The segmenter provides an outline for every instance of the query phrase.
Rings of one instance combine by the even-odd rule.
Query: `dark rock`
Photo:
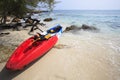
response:
[[[0,33],[0,37],[2,37],[6,35],[9,35],[11,33],[7,32],[5,33]]]
[[[84,24],[83,24],[81,28],[81,29],[86,30],[99,30],[95,27],[91,26]]]
[[[73,30],[80,30],[82,28],[75,26],[77,25],[72,25],[68,27],[65,27],[67,28],[63,31],[65,32]]]
[[[84,24],[80,27],[75,25],[70,25],[72,26],[66,27],[66,29],[62,32],[66,32],[71,31],[75,33],[76,32],[82,29],[85,30],[96,32],[100,31],[99,30],[99,29],[93,26],[89,26],[89,25]]]
[[[53,18],[47,18],[42,21],[48,22],[53,20]]]

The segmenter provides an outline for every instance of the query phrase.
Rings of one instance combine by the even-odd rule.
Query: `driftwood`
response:
[[[21,26],[20,20],[21,19],[16,17],[12,19],[14,20],[11,21],[11,23],[7,24],[1,24],[0,27],[2,29],[11,29],[12,28],[14,30],[20,31],[19,30],[18,26]]]
[[[0,27],[1,30],[5,29],[9,29],[18,30],[16,31],[20,30],[18,28],[19,25],[20,27],[21,23],[17,23],[13,24],[9,23],[11,24],[1,24]]]
[[[32,19],[30,16],[25,22],[27,24],[23,27],[26,28],[28,26],[32,26],[29,32],[29,33],[35,31],[33,30],[38,29],[43,32],[37,25],[45,26],[45,24],[44,23],[40,23],[40,21],[36,19]]]
[[[19,27],[22,26],[24,28],[29,27],[27,26],[32,26],[30,31],[28,32],[33,32],[34,30],[35,29],[39,29],[41,32],[42,30],[38,28],[40,27],[36,26],[39,25],[43,27],[46,25],[44,23],[40,23],[40,20],[30,18],[32,17],[30,15],[27,19],[23,18],[24,21],[25,19],[25,23],[22,23],[20,18],[14,17],[16,18],[12,18],[14,19],[10,22],[12,23],[6,24],[0,24],[0,28],[1,30],[4,29],[11,29],[19,31]],[[26,25],[23,25],[24,24]]]

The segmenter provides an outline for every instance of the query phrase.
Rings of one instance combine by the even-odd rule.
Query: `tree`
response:
[[[57,2],[54,0],[47,0],[47,2],[46,2],[48,6],[48,9],[50,12],[53,11],[53,10],[55,6],[54,6]]]
[[[23,16],[23,14],[25,14],[27,9],[26,6],[27,1],[23,0],[0,0],[0,7],[1,5],[0,9],[1,21],[1,23],[5,24],[6,23],[6,19],[8,15],[9,16],[13,15],[19,17]]]
[[[29,9],[25,6],[27,5],[34,6],[39,2],[37,1],[42,1],[40,0],[0,0],[0,7],[1,5],[0,9],[1,21],[0,22],[4,24],[6,23],[6,20],[7,16],[12,16],[21,17],[29,11]]]
[[[4,24],[6,23],[6,20],[7,16],[10,16],[23,17],[23,15],[25,15],[30,9],[27,8],[27,5],[37,7],[35,6],[39,3],[37,2],[41,2],[42,5],[44,2],[44,6],[45,4],[47,8],[48,6],[49,11],[52,11],[54,7],[54,4],[58,3],[54,0],[0,0],[0,16],[1,18],[0,22]]]
[[[51,12],[51,10],[52,12],[55,6],[55,4],[59,3],[61,1],[51,0],[44,0],[44,8],[45,6],[48,10],[49,11]]]

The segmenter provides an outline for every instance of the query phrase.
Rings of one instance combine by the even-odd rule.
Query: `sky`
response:
[[[120,0],[57,0],[55,1],[59,1],[61,2],[55,5],[56,6],[55,9],[58,10],[72,10],[70,9],[74,10],[72,9],[81,10],[120,10]]]

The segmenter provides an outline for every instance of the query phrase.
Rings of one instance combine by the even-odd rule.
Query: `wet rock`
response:
[[[83,24],[81,28],[81,29],[86,30],[99,30],[95,27],[91,26],[84,24]]]
[[[67,28],[63,31],[65,32],[73,30],[80,30],[82,28],[75,26],[77,25],[72,25],[68,27],[65,27]]]
[[[68,27],[66,27],[66,29],[62,32],[66,32],[70,31],[75,33],[76,32],[80,31],[82,28],[82,30],[86,30],[94,32],[99,32],[99,29],[93,26],[89,26],[89,25],[84,24],[81,26],[72,25]]]
[[[48,22],[53,20],[53,18],[47,18],[42,21]]]

